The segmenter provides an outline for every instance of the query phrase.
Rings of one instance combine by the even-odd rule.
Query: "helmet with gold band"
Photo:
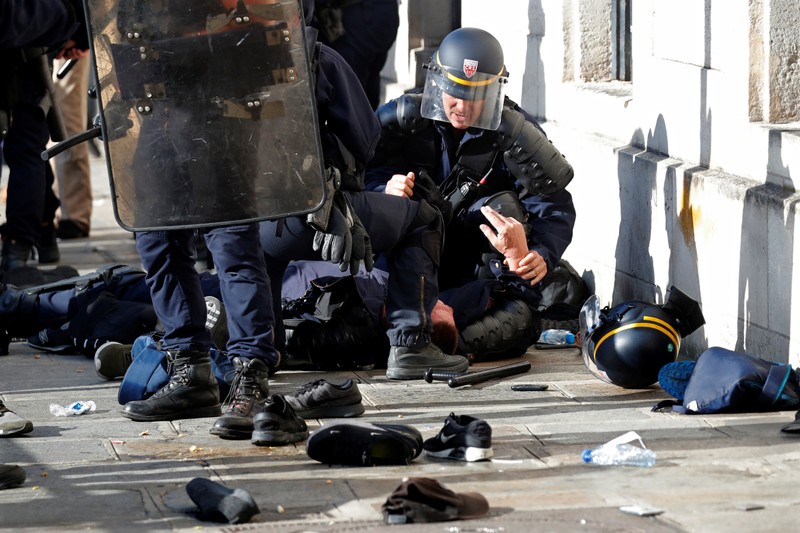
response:
[[[587,299],[580,313],[580,340],[584,363],[593,375],[604,381],[626,388],[644,388],[658,381],[658,372],[663,366],[676,360],[680,350],[682,338],[694,331],[705,323],[699,304],[673,286],[668,292],[667,301],[663,306],[639,301],[624,302],[612,308],[600,309],[598,297],[594,295]]]
[[[504,97],[504,91],[508,76],[504,63],[503,50],[496,38],[484,30],[476,28],[460,28],[450,33],[444,38],[437,51],[426,66],[427,72],[421,111],[424,117],[445,122],[449,122],[451,109],[447,102],[448,98],[461,100],[461,106],[469,110],[460,112],[469,114],[468,127],[496,130],[500,122]]]

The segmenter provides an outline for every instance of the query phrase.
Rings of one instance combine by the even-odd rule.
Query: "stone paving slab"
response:
[[[304,443],[282,447],[255,447],[247,441],[222,440],[208,433],[214,418],[138,424],[122,417],[116,398],[118,383],[100,380],[89,357],[40,354],[23,343],[13,343],[9,357],[0,357],[0,395],[14,411],[34,421],[34,432],[18,438],[0,439],[0,463],[20,464],[28,477],[22,487],[0,491],[0,531],[214,531],[291,532],[310,531],[531,532],[667,532],[794,531],[800,500],[796,477],[800,467],[800,440],[779,433],[779,427],[794,418],[794,412],[703,416],[650,411],[652,405],[668,397],[657,385],[644,390],[625,390],[597,381],[584,369],[578,350],[529,350],[524,357],[533,364],[530,372],[510,379],[453,389],[442,383],[392,382],[379,370],[364,372],[279,372],[271,381],[272,391],[285,394],[322,376],[334,381],[357,378],[367,409],[361,420],[410,424],[427,437],[435,436],[449,412],[485,418],[493,427],[494,460],[471,464],[430,459],[422,455],[406,466],[362,468],[321,465],[307,457]],[[432,476],[457,492],[479,491],[490,501],[491,513],[483,519],[411,526],[385,526],[379,507],[405,476]],[[91,238],[61,243],[62,261],[86,273],[107,262],[139,264],[130,234],[118,228],[110,210],[110,198],[104,173],[95,172],[95,212]],[[201,521],[185,491],[187,481],[201,476],[250,491],[262,510],[250,523],[234,526]],[[580,452],[633,429],[658,456],[653,468],[603,467],[581,464]],[[98,410],[76,417],[60,418],[50,415],[49,404],[93,399]],[[650,518],[623,514],[618,507],[632,505],[659,508],[664,512]],[[514,392],[510,383],[546,383],[550,388],[541,392]],[[312,432],[326,420],[309,420]]]

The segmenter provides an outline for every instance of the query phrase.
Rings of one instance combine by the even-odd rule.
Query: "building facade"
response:
[[[707,324],[683,341],[682,355],[694,358],[709,346],[721,346],[783,363],[800,364],[800,305],[800,256],[794,238],[800,228],[795,180],[800,180],[800,0],[494,0],[400,0],[401,26],[395,47],[383,72],[387,99],[421,83],[422,65],[446,33],[458,26],[478,26],[493,33],[503,45],[510,77],[507,94],[540,120],[546,132],[575,168],[575,178],[570,187],[578,214],[574,239],[565,255],[605,305],[633,299],[661,303],[668,288],[674,285],[701,302]]]

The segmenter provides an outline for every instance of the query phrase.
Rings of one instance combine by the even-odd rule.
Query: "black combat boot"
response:
[[[0,284],[0,355],[8,355],[9,344],[12,338],[26,337],[36,333],[32,326],[35,322],[33,308],[39,295],[31,294],[13,285]]]
[[[27,262],[31,256],[33,245],[19,241],[3,238],[2,259],[0,266],[0,270],[7,272],[19,268],[27,266]]]
[[[160,421],[218,416],[221,412],[218,382],[212,370],[209,352],[185,350],[167,353],[167,358],[172,368],[172,374],[168,383],[146,400],[137,400],[126,403],[122,412],[123,416],[136,421]]]
[[[259,359],[242,360],[234,356],[233,361],[236,369],[236,373],[227,404],[227,409],[223,416],[216,421],[210,432],[223,438],[238,439],[250,439],[253,431],[253,416],[263,410],[269,394],[269,387],[268,382],[269,368],[265,362]]]

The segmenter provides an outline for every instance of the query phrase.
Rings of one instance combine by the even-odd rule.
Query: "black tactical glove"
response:
[[[373,267],[373,258],[370,238],[360,220],[352,208],[345,194],[337,191],[334,197],[330,212],[326,230],[317,230],[313,240],[313,250],[320,252],[323,260],[330,261],[337,264],[342,272],[346,271],[349,265],[350,274],[356,274],[362,261],[369,272]]]
[[[453,216],[453,207],[451,203],[444,198],[439,188],[427,171],[420,169],[416,173],[413,191],[412,199],[418,199],[425,200],[442,214],[445,225],[449,224]]]

